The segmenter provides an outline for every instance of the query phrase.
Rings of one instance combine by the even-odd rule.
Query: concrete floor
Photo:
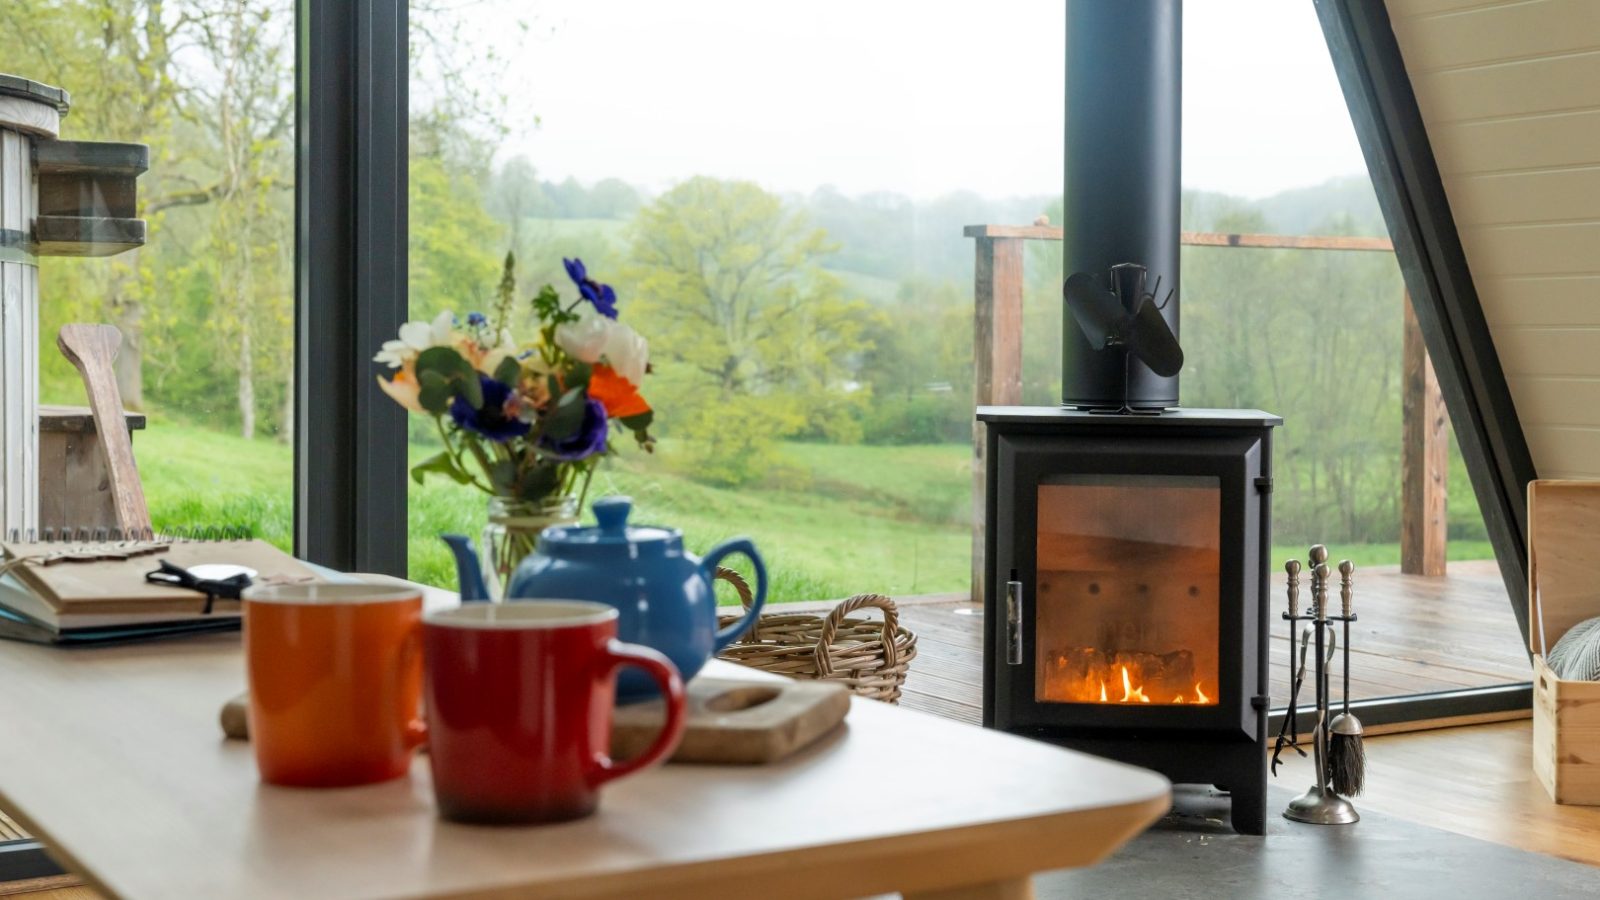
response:
[[[1275,786],[1270,792],[1268,834],[1264,838],[1235,835],[1227,823],[1227,801],[1210,790],[1184,786],[1177,790],[1174,813],[1106,862],[1088,870],[1044,874],[1035,879],[1038,900],[1109,898],[1120,900],[1278,900],[1335,897],[1430,898],[1532,898],[1558,900],[1600,897],[1600,869],[1500,845],[1363,810],[1361,822],[1348,826],[1310,826],[1289,822],[1277,814],[1295,793]]]

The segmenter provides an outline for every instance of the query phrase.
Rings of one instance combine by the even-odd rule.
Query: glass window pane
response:
[[[1437,419],[1427,412],[1421,365],[1406,367],[1408,329],[1420,354],[1420,334],[1408,320],[1406,289],[1313,5],[1258,0],[1187,4],[1184,11],[1183,228],[1198,232],[1314,237],[1332,249],[1254,249],[1224,246],[1185,246],[1182,255],[1183,402],[1188,406],[1260,407],[1285,416],[1274,445],[1273,538],[1274,698],[1286,697],[1288,632],[1276,614],[1285,608],[1283,563],[1319,543],[1356,564],[1351,692],[1355,700],[1528,680],[1528,659],[1456,440],[1443,428],[1449,447],[1445,472],[1430,462],[1420,434]],[[1409,473],[1413,486],[1425,478],[1445,481],[1448,513],[1439,520],[1449,560],[1444,573],[1423,574],[1419,559],[1403,560],[1402,533],[1431,526],[1402,502]],[[1375,238],[1379,249],[1351,249],[1353,238]],[[1420,422],[1406,430],[1408,404]]]
[[[581,257],[591,275],[616,289],[619,320],[649,341],[651,371],[638,387],[655,411],[655,452],[644,453],[626,430],[612,429],[614,453],[596,468],[586,499],[619,492],[636,499],[635,519],[680,527],[695,553],[735,534],[751,534],[769,558],[775,600],[836,598],[869,591],[897,596],[967,591],[971,581],[974,243],[966,226],[1029,224],[1060,209],[1064,23],[1061,6],[1015,0],[986,4],[979,18],[968,5],[830,0],[798,7],[705,0],[677,3],[542,1],[459,5],[442,15],[414,9],[414,26],[430,35],[413,71],[412,319],[490,310],[504,255],[516,254],[516,336],[536,335],[527,300],[549,282],[567,303],[579,296],[560,260]],[[454,568],[436,532],[480,533],[486,498],[442,476],[411,487],[412,575],[453,585]],[[1059,248],[1040,244],[1023,259],[1029,310],[1027,399],[1047,403],[1059,373]],[[416,416],[412,459],[427,460],[444,447],[428,416]],[[480,87],[485,116],[463,103],[462,84]],[[482,45],[505,51],[484,63]],[[450,78],[463,65],[474,77]]]
[[[143,143],[150,148],[149,170],[138,179],[138,216],[148,223],[143,247],[103,258],[45,257],[39,260],[40,399],[47,404],[85,407],[84,381],[54,346],[58,327],[76,322],[115,324],[124,337],[114,367],[123,405],[147,418],[132,442],[151,516],[157,530],[244,527],[286,549],[292,543],[294,72],[293,0],[104,3],[65,0],[8,5],[0,13],[0,66],[10,73],[67,89],[72,107],[62,122],[61,139]],[[67,508],[44,504],[48,514],[94,520],[109,508],[108,494],[93,477],[77,477],[60,486]]]

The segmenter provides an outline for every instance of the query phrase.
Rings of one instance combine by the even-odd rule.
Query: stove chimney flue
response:
[[[1147,268],[1150,282],[1161,279],[1163,296],[1172,288],[1171,300],[1159,310],[1175,337],[1179,331],[1180,160],[1181,152],[1181,0],[1067,0],[1064,234],[1064,273],[1087,272],[1109,282],[1112,267],[1130,262]],[[1139,360],[1125,361],[1123,353],[1094,350],[1069,313],[1063,321],[1063,405],[1079,408],[1157,410],[1178,405],[1178,375],[1160,376]]]

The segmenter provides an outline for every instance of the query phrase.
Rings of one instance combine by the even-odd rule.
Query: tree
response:
[[[534,167],[526,156],[519,155],[506,162],[493,177],[488,198],[488,209],[497,218],[506,224],[512,249],[521,255],[522,230],[526,219],[535,214],[544,201],[543,192]]]
[[[589,191],[588,204],[588,212],[591,217],[618,219],[625,219],[638,209],[641,204],[639,194],[632,186],[617,178],[608,178],[600,181]]]
[[[822,261],[833,249],[826,233],[754,183],[695,177],[674,188],[637,213],[625,275],[624,311],[650,340],[666,408],[680,410],[664,426],[696,446],[695,462],[715,465],[715,479],[730,483],[756,478],[772,450],[772,441],[807,427],[843,428],[839,406],[864,403],[871,394],[856,383],[856,373],[872,343],[866,334],[875,314],[865,303],[846,297],[838,279],[823,269]]]
[[[473,310],[489,309],[501,269],[504,243],[502,226],[483,208],[480,189],[470,176],[441,158],[414,155],[410,161],[409,194],[411,228],[409,235],[409,295],[412,319],[427,319],[448,308],[462,315]]]

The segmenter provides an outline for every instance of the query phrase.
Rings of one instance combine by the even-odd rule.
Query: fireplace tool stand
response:
[[[1274,753],[1273,766],[1275,771],[1283,746],[1295,744],[1298,693],[1306,671],[1305,647],[1302,639],[1300,666],[1295,668],[1295,642],[1304,621],[1314,637],[1315,725],[1312,735],[1313,757],[1317,780],[1305,793],[1291,801],[1283,814],[1288,819],[1309,824],[1338,825],[1356,823],[1360,817],[1352,803],[1333,789],[1329,750],[1331,693],[1329,681],[1331,660],[1337,648],[1337,637],[1333,622],[1344,622],[1348,646],[1348,624],[1356,619],[1351,608],[1351,574],[1354,568],[1347,561],[1340,564],[1342,615],[1329,615],[1327,604],[1329,572],[1326,547],[1315,545],[1310,550],[1312,603],[1308,615],[1299,615],[1299,562],[1292,559],[1286,567],[1288,578],[1288,609],[1284,615],[1290,626],[1290,664],[1293,677],[1289,709]]]

